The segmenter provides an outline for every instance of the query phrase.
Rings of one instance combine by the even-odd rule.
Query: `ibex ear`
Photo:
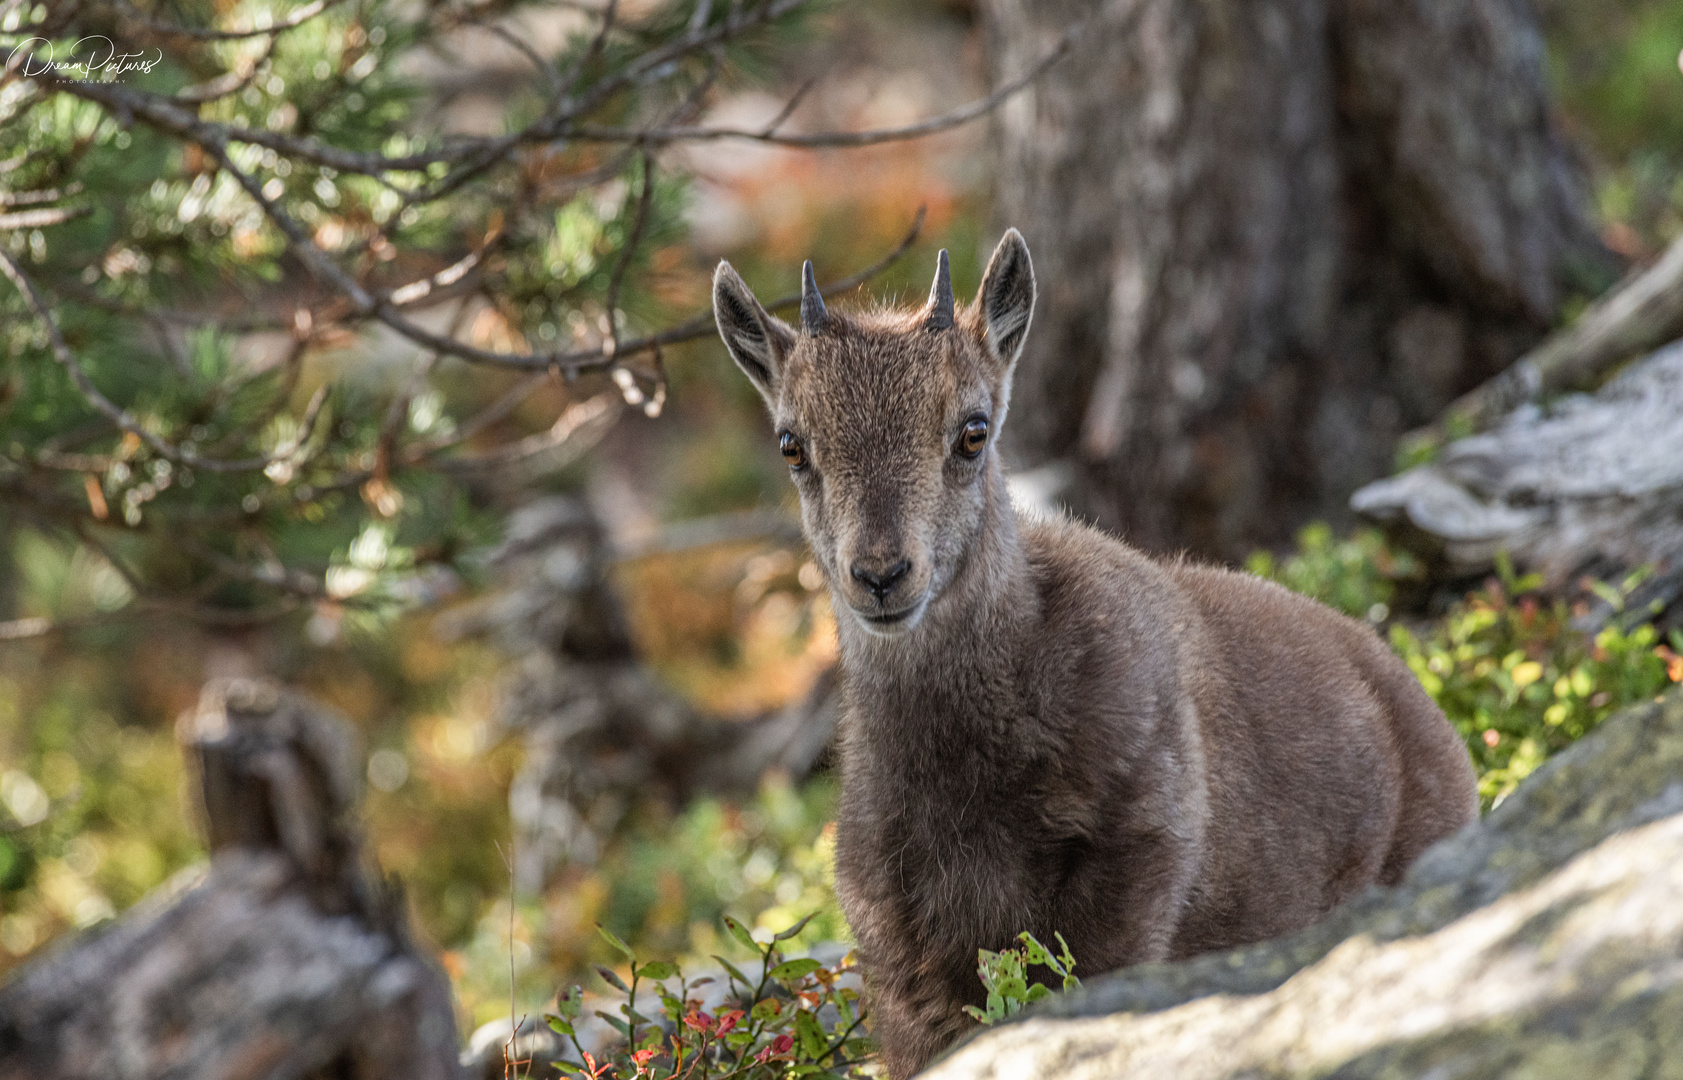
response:
[[[977,298],[984,345],[1002,368],[1009,369],[1020,356],[1031,319],[1036,296],[1034,273],[1027,245],[1018,231],[1013,227],[1007,231],[990,258]]]
[[[768,313],[729,263],[721,260],[714,275],[713,304],[716,323],[723,340],[733,359],[754,384],[769,405],[775,407],[777,389],[784,361],[795,342],[795,333],[788,325]]]

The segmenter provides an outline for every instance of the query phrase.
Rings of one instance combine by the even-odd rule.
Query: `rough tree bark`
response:
[[[1570,290],[1599,291],[1616,269],[1588,222],[1583,186],[1550,120],[1540,33],[1526,0],[1323,0],[1079,3],[1074,0],[982,0],[994,72],[1013,72],[1076,18],[1092,18],[1073,54],[997,114],[998,216],[1029,236],[1043,290],[1017,384],[1010,434],[1021,465],[1066,464],[1069,504],[1146,546],[1232,556],[1282,536],[1309,514],[1341,518],[1348,494],[1389,467],[1395,439],[1510,362],[1543,334]]]

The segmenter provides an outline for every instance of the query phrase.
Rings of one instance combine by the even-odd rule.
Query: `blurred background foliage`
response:
[[[0,231],[10,257],[72,298],[54,308],[67,338],[106,393],[222,456],[281,453],[283,468],[232,473],[182,469],[100,429],[14,290],[0,290],[0,517],[0,715],[0,976],[70,930],[98,925],[202,858],[171,725],[209,675],[258,670],[284,679],[345,713],[371,749],[367,814],[376,858],[405,881],[421,928],[440,947],[470,1023],[507,1013],[511,961],[523,1010],[612,956],[592,928],[604,923],[647,957],[737,956],[720,914],[775,932],[816,911],[800,942],[846,939],[829,884],[833,777],[796,784],[773,775],[752,800],[638,805],[595,865],[568,868],[539,896],[510,901],[508,789],[522,750],[494,721],[504,657],[488,644],[440,635],[437,625],[485,587],[481,552],[496,539],[511,494],[475,474],[373,467],[396,400],[405,439],[445,441],[524,378],[516,372],[439,360],[411,394],[415,356],[380,331],[299,339],[289,317],[250,305],[279,286],[322,300],[229,180],[187,149],[66,95],[34,96],[14,79],[0,93],[0,190],[30,192],[86,178],[90,214],[47,228]],[[595,180],[545,185],[543,169],[406,209],[400,192],[364,178],[257,154],[245,164],[330,248],[388,284],[434,273],[499,235],[493,293],[450,313],[483,348],[593,341],[667,327],[705,306],[711,264],[727,255],[763,297],[792,292],[804,257],[829,281],[869,264],[898,242],[921,204],[928,222],[911,255],[866,286],[873,298],[921,298],[936,247],[950,247],[959,294],[974,290],[990,226],[985,132],[977,125],[927,140],[814,153],[727,141],[682,149],[656,167],[644,242],[614,305],[604,305],[647,172],[634,156],[614,163],[601,146],[574,144],[554,175]],[[1683,679],[1683,639],[1663,639],[1634,612],[1591,637],[1565,603],[1539,600],[1512,574],[1446,595],[1376,534],[1308,529],[1291,551],[1257,554],[1249,568],[1379,626],[1469,741],[1487,807],[1545,758],[1619,708]],[[262,75],[206,112],[398,155],[427,144],[427,120],[443,131],[510,131],[542,107],[532,93],[489,93],[452,67],[461,54],[500,47],[488,34],[429,43],[463,7],[359,0],[278,38]],[[800,546],[769,540],[637,557],[614,571],[642,655],[669,686],[713,712],[744,716],[798,699],[835,655],[828,604]],[[1608,244],[1633,256],[1654,253],[1683,227],[1683,7],[1666,0],[1552,0],[1541,4],[1563,124],[1590,163]],[[583,493],[622,537],[729,510],[792,512],[794,500],[753,391],[711,339],[662,353],[668,407],[658,419],[627,410],[585,458],[522,476],[520,490]],[[927,116],[984,91],[975,18],[964,0],[827,5],[736,50],[705,106],[713,122],[764,123],[815,70],[826,80],[796,115],[806,129],[869,127]],[[592,385],[544,379],[463,446],[471,453],[541,433]],[[158,9],[195,25],[240,25],[265,6],[256,0],[184,0]],[[322,590],[289,597],[264,577],[214,572],[225,562],[309,567]],[[41,450],[89,457],[24,500],[16,485]],[[221,620],[149,597],[164,587],[251,617]],[[42,508],[57,500],[133,528],[95,532]],[[131,310],[185,310],[221,330],[152,326]],[[0,25],[9,44],[51,6],[10,3]],[[688,4],[640,7],[654,40]],[[178,91],[207,73],[164,64],[156,87]],[[242,40],[210,46],[229,69],[261,48]],[[299,419],[320,387],[330,388],[310,443]],[[522,184],[543,188],[520,215],[505,206]],[[179,380],[146,379],[146,365],[176,365]],[[672,102],[621,101],[626,115]]]

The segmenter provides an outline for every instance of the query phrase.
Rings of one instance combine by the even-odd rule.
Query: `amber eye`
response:
[[[792,470],[802,470],[807,464],[807,457],[804,448],[799,440],[792,433],[784,432],[780,434],[780,451]]]
[[[968,459],[973,459],[979,456],[986,444],[988,436],[988,421],[983,417],[977,416],[970,419],[966,424],[955,446],[955,452]]]

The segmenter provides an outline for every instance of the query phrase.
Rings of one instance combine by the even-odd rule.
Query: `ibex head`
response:
[[[958,572],[986,523],[986,508],[1006,498],[995,443],[1007,413],[1012,371],[1026,336],[1036,296],[1030,253],[1020,234],[1012,228],[994,251],[974,304],[955,310],[946,252],[942,250],[928,304],[914,311],[830,312],[817,289],[809,262],[804,269],[800,330],[767,313],[728,262],[718,265],[712,299],[718,328],[733,358],[763,395],[801,501],[805,533],[835,595],[869,633],[891,636],[913,628]]]

